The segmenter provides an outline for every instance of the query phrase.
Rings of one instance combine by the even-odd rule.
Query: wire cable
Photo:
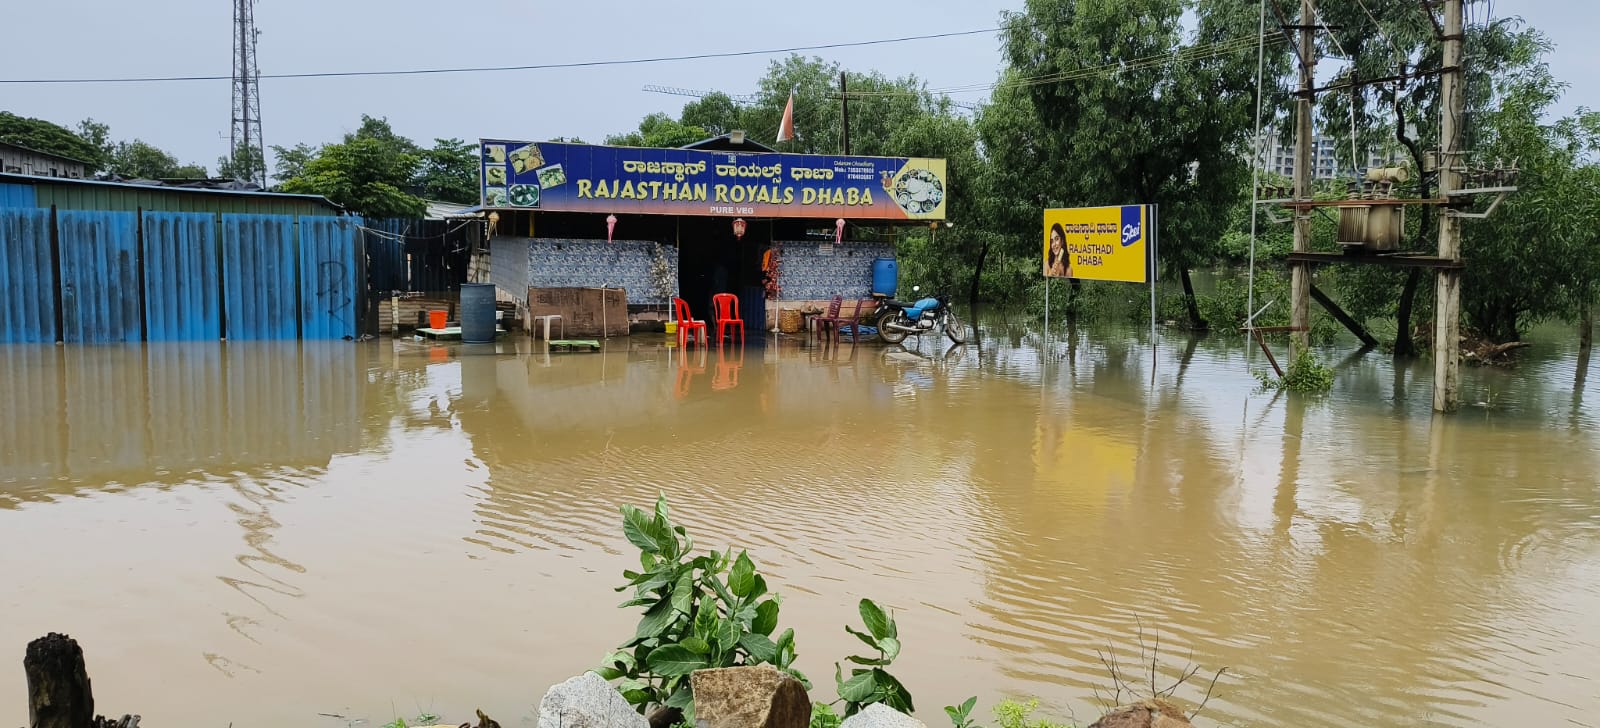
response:
[[[869,46],[990,34],[1007,31],[1020,25],[1039,26],[1047,23],[1019,23],[1000,27],[859,41],[832,43],[782,48],[625,59],[614,59],[503,66],[457,67],[390,70],[315,72],[260,74],[260,79],[294,79],[484,73],[583,68],[632,65],[769,55]],[[205,81],[232,81],[231,75],[197,75],[47,79],[0,79],[0,84],[68,84],[184,82]],[[1062,21],[1049,21],[1054,24]]]

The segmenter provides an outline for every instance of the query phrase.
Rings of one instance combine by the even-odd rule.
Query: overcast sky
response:
[[[724,2],[483,0],[458,4],[406,0],[259,0],[256,12],[262,73],[280,73],[529,64],[765,49],[994,28],[1002,10],[1021,7],[1021,0],[986,2],[976,0]],[[545,139],[565,135],[596,142],[609,133],[632,129],[643,114],[659,110],[675,114],[688,99],[640,90],[644,84],[745,93],[753,90],[770,57],[748,57],[600,68],[402,77],[263,80],[263,125],[267,144],[324,143],[357,126],[361,113],[388,117],[397,132],[424,142],[436,137]],[[9,2],[0,31],[0,79],[164,75],[226,75],[231,73],[231,6],[229,0],[78,0],[77,2]],[[140,138],[212,169],[229,144],[230,85],[226,80],[156,84],[0,85],[0,109],[72,126],[90,116],[109,124],[115,139]],[[993,82],[1000,65],[997,38],[987,34],[822,52],[853,70],[875,69],[892,76],[915,73],[936,87]],[[1558,44],[1551,62],[1556,76],[1572,85],[1558,111],[1600,104],[1594,69],[1600,69],[1600,0],[1527,0],[1495,4],[1497,14],[1519,13]],[[958,100],[979,101],[984,92],[955,95]]]

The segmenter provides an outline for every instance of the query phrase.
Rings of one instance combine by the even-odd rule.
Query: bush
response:
[[[1326,392],[1332,388],[1334,376],[1332,369],[1320,364],[1308,350],[1303,350],[1293,360],[1281,379],[1276,379],[1264,372],[1258,372],[1257,376],[1264,386],[1304,393],[1315,393]]]

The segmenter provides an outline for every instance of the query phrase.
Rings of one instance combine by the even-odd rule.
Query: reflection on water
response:
[[[1219,723],[1269,725],[1586,723],[1600,706],[1593,662],[1600,631],[1587,616],[1600,607],[1600,448],[1586,355],[1542,345],[1520,372],[1466,371],[1466,413],[1436,420],[1428,412],[1430,368],[1370,355],[1342,362],[1334,394],[1320,399],[1259,392],[1249,371],[1266,365],[1233,337],[1149,339],[1149,332],[1069,330],[1047,337],[1026,322],[992,320],[972,345],[819,349],[796,342],[680,351],[648,336],[608,341],[602,353],[550,353],[525,341],[493,347],[428,347],[413,343],[0,348],[0,541],[14,587],[0,593],[0,644],[15,648],[52,629],[82,639],[102,705],[180,727],[240,721],[314,724],[324,712],[382,721],[420,711],[459,717],[480,706],[503,722],[530,715],[544,687],[586,668],[632,630],[636,615],[612,608],[620,572],[635,561],[617,526],[617,505],[667,493],[679,517],[707,547],[747,546],[786,598],[783,620],[800,634],[801,663],[826,694],[832,662],[854,649],[842,628],[864,595],[896,608],[907,647],[900,673],[928,709],[977,693],[986,705],[1006,696],[1040,696],[1051,712],[1088,722],[1109,682],[1102,656],[1136,662],[1139,631],[1162,642],[1156,680],[1165,686],[1189,663],[1227,670],[1205,714]],[[0,691],[0,715],[21,715],[21,690]]]

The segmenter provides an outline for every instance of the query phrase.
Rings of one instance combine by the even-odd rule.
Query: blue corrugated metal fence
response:
[[[222,337],[217,222],[215,215],[200,213],[167,213],[145,212],[142,221],[144,241],[143,263],[146,330],[150,341],[191,341],[214,340]]]
[[[42,343],[55,341],[55,287],[51,249],[51,218],[49,209],[0,209],[0,343]]]
[[[301,337],[308,339],[336,339],[355,336],[357,332],[360,294],[357,265],[348,252],[358,248],[357,222],[348,218],[321,218],[301,217],[299,234]]]
[[[52,342],[94,343],[191,340],[336,339],[356,337],[367,292],[363,285],[365,251],[359,234],[360,218],[344,217],[89,211],[0,206],[0,343]]]
[[[136,213],[72,210],[58,212],[57,223],[60,252],[61,312],[64,341],[83,343],[117,343],[142,340],[142,325],[140,311],[140,276],[138,264],[138,222]]]
[[[226,335],[229,340],[258,340],[291,339],[296,337],[297,319],[294,234],[296,222],[292,216],[224,214],[222,218],[223,231],[224,317]]]

